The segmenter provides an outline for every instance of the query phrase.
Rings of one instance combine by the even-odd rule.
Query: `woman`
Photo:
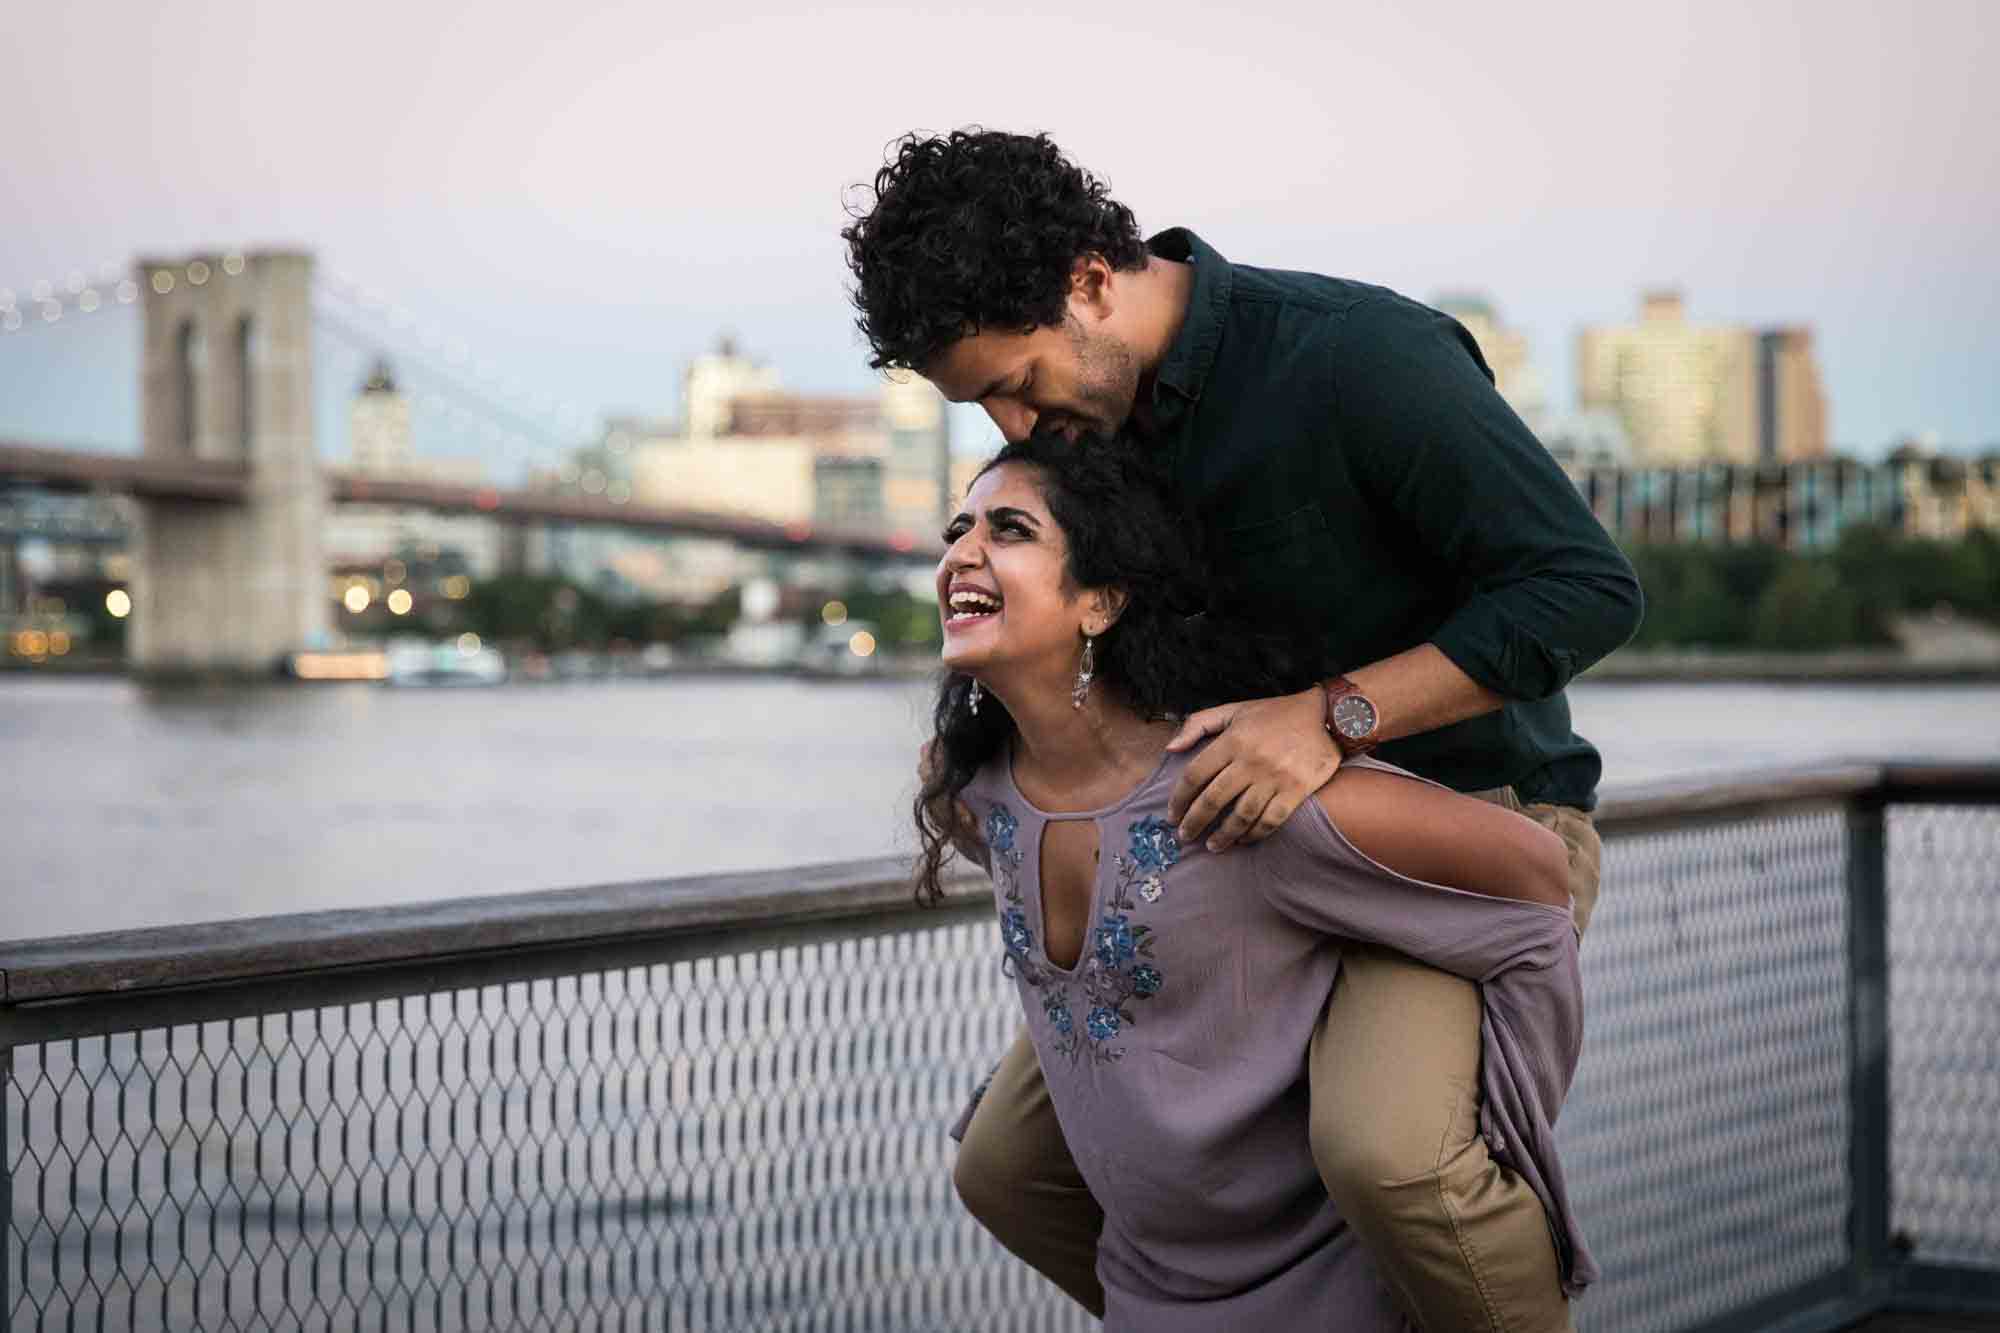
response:
[[[1176,716],[1213,701],[1300,689],[1316,665],[1240,631],[1204,602],[1190,533],[1136,454],[1114,445],[1037,438],[1007,447],[979,476],[950,527],[937,579],[947,667],[917,816],[923,843],[918,896],[936,898],[947,848],[955,844],[992,873],[1004,965],[1015,980],[1064,1139],[1105,1218],[1097,1249],[1107,1329],[1308,1328],[1400,1329],[1406,1326],[1368,1258],[1329,1200],[1314,1164],[1303,1062],[1316,1019],[1334,989],[1342,937],[1372,940],[1483,984],[1483,1125],[1495,1154],[1526,1177],[1547,1206],[1554,1230],[1518,1258],[1576,1290],[1591,1271],[1565,1197],[1550,1130],[1581,1044],[1581,1001],[1562,841],[1530,820],[1371,760],[1352,760],[1274,836],[1218,857],[1179,842],[1164,812],[1176,778],[1195,753],[1167,754]]]

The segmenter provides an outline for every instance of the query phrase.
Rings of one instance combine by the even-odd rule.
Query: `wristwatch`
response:
[[[1357,684],[1343,674],[1323,683],[1325,715],[1324,725],[1345,758],[1372,752],[1379,742],[1377,735],[1379,714],[1374,702],[1361,692]]]

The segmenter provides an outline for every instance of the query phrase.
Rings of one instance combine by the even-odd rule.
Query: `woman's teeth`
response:
[[[993,613],[1001,607],[999,599],[975,592],[959,592],[951,595],[949,604],[950,610],[949,620],[958,620]]]

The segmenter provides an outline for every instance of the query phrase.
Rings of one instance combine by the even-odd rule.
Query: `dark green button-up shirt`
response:
[[[1345,672],[1430,641],[1474,680],[1507,698],[1500,711],[1382,745],[1380,757],[1463,791],[1513,785],[1523,799],[1592,808],[1602,760],[1572,728],[1564,688],[1573,676],[1627,640],[1640,623],[1641,590],[1632,569],[1544,448],[1501,398],[1474,339],[1455,320],[1383,288],[1315,275],[1232,264],[1190,232],[1174,228],[1148,242],[1155,254],[1195,266],[1190,309],[1152,385],[1147,435],[1165,449],[1184,496],[1210,534],[1218,575],[1255,617],[1286,628],[1319,627],[1330,663]]]

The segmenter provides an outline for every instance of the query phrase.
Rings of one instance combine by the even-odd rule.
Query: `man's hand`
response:
[[[1221,705],[1190,715],[1167,749],[1180,752],[1208,735],[1218,736],[1182,775],[1168,809],[1182,843],[1189,843],[1215,823],[1206,847],[1217,853],[1241,841],[1257,842],[1282,825],[1305,799],[1324,785],[1340,767],[1341,754],[1325,730],[1323,694],[1317,685],[1297,694]]]

